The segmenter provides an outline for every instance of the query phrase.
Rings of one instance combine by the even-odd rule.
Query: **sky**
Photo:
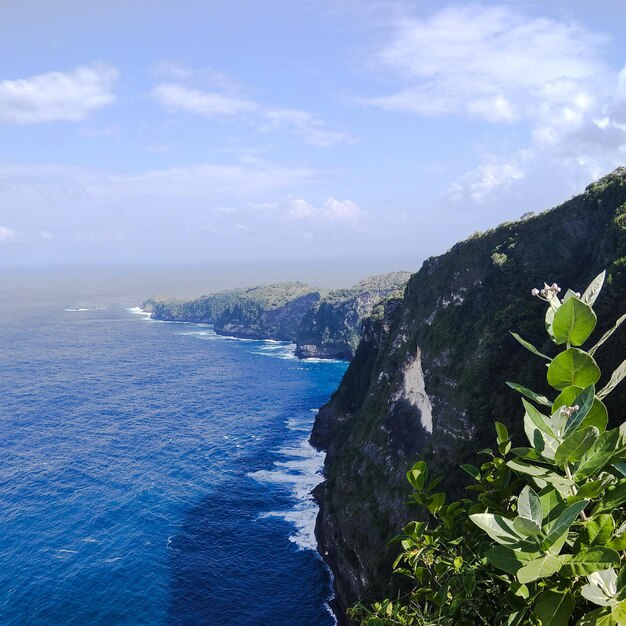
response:
[[[252,263],[403,258],[418,263],[477,231],[559,204],[626,161],[626,7],[622,0],[567,0],[481,3],[386,0],[0,0],[0,267],[127,264]]]

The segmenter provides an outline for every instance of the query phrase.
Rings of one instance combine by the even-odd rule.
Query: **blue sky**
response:
[[[403,2],[398,0],[157,1],[153,0],[4,0],[0,6],[0,265],[166,263],[381,258],[421,259],[446,250],[456,241],[527,212],[545,209],[582,190],[589,182],[626,161],[626,10],[620,0],[486,3]]]

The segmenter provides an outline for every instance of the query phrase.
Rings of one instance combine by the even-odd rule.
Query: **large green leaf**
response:
[[[584,499],[583,501],[577,502],[567,507],[550,526],[545,540],[543,544],[546,549],[548,549],[552,546],[564,535],[569,531],[569,529],[576,519],[588,504],[590,502]]]
[[[581,297],[582,301],[592,306],[595,302],[603,286],[606,275],[606,270],[605,270],[596,276],[583,293]]]
[[[512,521],[501,516],[488,513],[470,514],[471,521],[489,535],[493,540],[502,545],[511,546],[517,546],[520,542],[521,538],[514,528]]]
[[[573,385],[584,388],[597,383],[600,377],[600,370],[592,357],[578,348],[569,348],[553,359],[548,368],[547,378],[549,384],[557,390],[561,390],[571,385]]]
[[[594,512],[589,520],[584,522],[575,545],[576,550],[580,545],[585,547],[600,546],[605,546],[612,538],[615,527],[615,522],[610,514],[600,514],[598,515]]]
[[[570,593],[560,593],[553,590],[546,590],[539,595],[533,611],[536,617],[540,619],[542,626],[568,626],[569,619],[575,607],[576,603],[574,599]]]
[[[575,478],[578,481],[591,476],[602,469],[606,465],[613,455],[617,447],[619,440],[619,431],[616,429],[603,432],[595,443],[585,454],[582,458],[580,464],[575,472]]]
[[[563,565],[561,571],[564,575],[569,577],[580,576],[587,576],[595,572],[618,566],[620,561],[620,556],[618,552],[612,549],[602,546],[594,546],[582,550],[573,556],[571,560]]]
[[[489,549],[486,553],[487,559],[497,568],[511,574],[516,574],[519,569],[540,555],[537,553],[528,553],[506,547],[501,545],[497,545]]]
[[[589,412],[580,425],[581,429],[590,426],[594,426],[602,432],[605,430],[608,422],[608,413],[606,408],[602,401],[596,396]],[[572,406],[576,404],[576,399],[583,390],[581,387],[573,386],[569,386],[562,390],[552,405],[552,412],[555,413],[561,406]]]
[[[589,449],[597,440],[600,434],[598,429],[594,427],[590,427],[583,430],[579,430],[566,437],[556,450],[554,462],[563,468],[566,464],[580,460]]]
[[[570,495],[572,491],[573,481],[547,468],[526,461],[522,459],[512,459],[507,462],[507,466],[514,471],[524,474],[530,475],[538,486],[542,489],[548,485],[552,485],[561,495],[566,497]]]
[[[524,429],[529,441],[537,454],[549,461],[553,461],[556,450],[559,444],[558,440],[553,436],[551,436],[539,429],[531,419],[527,412],[524,417]]]
[[[541,534],[541,525],[535,521],[531,519],[524,517],[516,517],[513,521],[513,527],[521,536],[528,537],[536,536]]]
[[[595,395],[595,385],[589,385],[575,398],[573,406],[578,406],[579,408],[572,413],[565,423],[564,435],[567,436],[578,428],[590,411],[594,403]]]
[[[575,346],[580,346],[586,341],[593,331],[597,322],[597,318],[591,306],[576,297],[569,297],[559,308],[555,314],[552,325],[552,329],[556,343],[561,344],[568,343]]]
[[[588,576],[588,583],[581,588],[581,594],[584,598],[597,605],[602,606],[609,606],[615,602],[614,598],[617,592],[617,574],[614,569],[609,568],[605,570],[594,572]]]
[[[608,488],[603,497],[596,506],[593,511],[593,514],[605,512],[609,512],[626,502],[626,478],[619,481],[617,485],[611,488]]]
[[[604,608],[600,609],[597,609],[582,616],[580,620],[577,622],[577,626],[616,626],[616,621],[611,617],[611,608]]]
[[[522,399],[523,404],[527,414],[533,423],[543,432],[554,438],[555,434],[551,429],[549,418],[542,414],[531,404],[526,399]]]
[[[550,486],[540,491],[538,495],[542,507],[543,519],[544,524],[550,524],[558,518],[558,517],[566,507],[566,503],[559,493],[554,487]]]
[[[542,578],[548,577],[558,572],[562,566],[560,559],[554,555],[548,554],[536,559],[519,569],[517,573],[517,578],[520,583],[526,584]]]
[[[538,495],[530,486],[526,486],[519,495],[517,505],[517,511],[519,516],[535,521],[539,525],[541,525],[543,521],[543,514],[541,502]]]

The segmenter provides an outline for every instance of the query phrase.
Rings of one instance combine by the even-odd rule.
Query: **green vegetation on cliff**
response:
[[[368,278],[349,289],[327,291],[317,289],[299,282],[265,285],[247,289],[228,290],[186,301],[155,297],[145,301],[142,306],[156,319],[212,324],[218,333],[251,338],[285,340],[297,343],[296,354],[303,358],[314,357],[351,359],[359,341],[363,319],[372,314],[376,306],[386,298],[400,295],[410,275],[406,271]]]
[[[317,493],[321,509],[317,527],[320,547],[334,571],[340,611],[358,599],[387,595],[393,557],[386,545],[413,516],[406,503],[410,492],[405,483],[405,471],[417,458],[427,460],[433,474],[445,477],[441,488],[449,497],[461,494],[469,478],[457,470],[459,464],[473,459],[477,451],[490,445],[493,420],[502,421],[509,430],[515,445],[522,445],[524,435],[516,413],[517,407],[504,382],[508,380],[520,381],[544,395],[549,391],[544,374],[534,366],[531,353],[520,354],[510,328],[546,353],[550,344],[535,323],[542,304],[526,297],[531,286],[558,278],[562,284],[584,286],[605,267],[608,279],[597,310],[600,321],[593,338],[608,330],[608,323],[620,314],[626,302],[626,169],[621,168],[587,188],[585,192],[552,210],[473,236],[439,257],[428,259],[408,283],[403,300],[377,319],[365,323],[362,340],[337,392],[317,416],[311,442],[327,451],[325,484]],[[605,371],[613,371],[626,351],[626,332],[617,332],[610,350],[603,354]],[[611,415],[620,419],[626,393],[622,387],[606,401]]]
[[[598,321],[593,306],[604,284],[604,272],[581,294],[568,290],[561,301],[558,284],[531,290],[548,304],[544,322],[551,342],[562,348],[555,356],[545,355],[516,334],[518,341],[541,361],[537,363],[552,390],[548,398],[516,383],[507,383],[522,395],[525,446],[513,448],[507,427],[496,421],[497,450],[482,450],[476,464],[462,466],[472,480],[469,490],[478,494],[476,500],[467,499],[447,504],[445,493],[437,490],[439,480],[427,482],[427,465],[421,460],[406,475],[413,489],[411,500],[428,512],[429,520],[409,523],[398,538],[403,551],[394,566],[411,586],[395,599],[375,603],[371,608],[360,604],[350,612],[366,626],[472,626],[476,624],[531,626],[624,626],[626,616],[626,421],[617,429],[607,429],[607,410],[604,401],[626,376],[626,359],[621,362],[606,384],[600,386],[601,373],[595,358],[598,351],[607,352],[607,342],[626,318],[622,317],[589,347],[588,343]]]
[[[369,277],[350,288],[331,291],[313,306],[303,319],[298,332],[296,354],[301,357],[352,358],[360,341],[362,330],[362,321],[371,316],[380,302],[388,298],[401,297],[405,286],[411,275],[407,271]]]

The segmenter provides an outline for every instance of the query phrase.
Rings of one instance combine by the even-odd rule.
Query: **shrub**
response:
[[[411,522],[395,540],[403,549],[394,565],[395,572],[404,576],[407,583],[397,597],[370,605],[358,604],[349,613],[365,626],[489,625],[580,626],[626,626],[626,423],[615,429],[607,429],[608,415],[603,400],[626,375],[625,360],[601,389],[595,389],[602,375],[594,356],[626,318],[626,314],[590,348],[583,349],[598,323],[593,307],[605,280],[602,272],[581,295],[568,289],[561,300],[557,284],[531,291],[547,303],[545,325],[552,342],[562,350],[551,358],[514,333],[515,338],[547,365],[547,379],[555,397],[550,399],[514,382],[507,385],[522,395],[524,428],[529,445],[515,448],[504,425],[496,421],[497,449],[482,450],[483,464],[461,466],[474,479],[469,488],[477,497],[445,504],[445,494],[436,491],[439,479],[429,482],[426,464],[418,461],[406,475],[413,489],[411,500],[428,511],[428,520]]]

